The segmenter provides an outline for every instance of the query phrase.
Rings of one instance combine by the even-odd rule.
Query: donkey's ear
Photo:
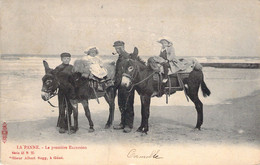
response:
[[[45,73],[49,73],[47,72],[50,71],[49,65],[48,65],[47,61],[43,60],[43,64],[45,69]]]
[[[136,47],[134,47],[134,50],[132,54],[131,53],[131,58],[134,59],[136,59],[138,55],[138,48]]]
[[[134,47],[134,49],[133,54],[137,56],[139,52],[137,47]]]

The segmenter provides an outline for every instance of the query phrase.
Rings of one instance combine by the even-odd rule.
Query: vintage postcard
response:
[[[1,148],[0,161],[2,165],[37,164],[60,164],[139,165],[146,164],[179,165],[228,164],[255,165],[260,164],[260,46],[260,0],[223,0],[217,1],[193,0],[133,0],[129,1],[117,0],[46,0],[42,1],[24,0],[0,0],[0,102]]]

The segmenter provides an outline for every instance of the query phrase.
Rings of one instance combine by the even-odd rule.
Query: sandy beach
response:
[[[79,131],[75,134],[71,135],[65,134],[59,134],[55,126],[57,121],[57,117],[50,117],[43,119],[30,121],[12,122],[8,123],[8,141],[13,142],[33,142],[37,141],[46,142],[51,142],[72,143],[79,140],[84,143],[101,143],[101,144],[121,142],[126,143],[168,144],[196,143],[201,144],[220,144],[224,143],[235,144],[250,144],[259,146],[260,138],[260,120],[259,122],[260,114],[259,110],[260,106],[259,99],[260,95],[260,91],[256,91],[249,96],[228,100],[230,104],[208,105],[204,105],[204,123],[201,131],[197,131],[193,130],[196,122],[196,113],[193,107],[189,106],[151,106],[150,127],[149,134],[143,137],[141,133],[133,132],[126,134],[119,130],[108,129],[104,129],[104,126],[107,119],[108,111],[92,112],[92,116],[96,131],[93,133],[88,133],[88,122],[82,110],[79,116]],[[140,125],[140,106],[135,106],[135,114],[134,131]],[[117,110],[115,114],[115,123],[119,123],[119,111]],[[49,113],[54,113],[57,115],[57,110]]]

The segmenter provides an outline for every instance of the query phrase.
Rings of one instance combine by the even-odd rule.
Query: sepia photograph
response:
[[[41,1],[27,0],[0,0],[0,112],[1,130],[0,163],[4,165],[62,164],[137,165],[152,164],[161,165],[219,165],[260,165],[260,159],[260,0],[254,0],[196,0],[132,0],[128,1],[118,0],[45,0]]]

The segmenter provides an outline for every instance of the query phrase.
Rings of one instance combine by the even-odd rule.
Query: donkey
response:
[[[57,124],[57,128],[61,126],[60,123],[65,121],[65,115],[61,115],[61,112],[66,112],[64,111],[65,105],[67,102],[67,107],[69,111],[68,116],[69,114],[69,128],[74,134],[78,129],[78,103],[82,104],[84,108],[85,114],[89,122],[89,132],[94,132],[94,125],[91,117],[88,100],[91,99],[96,99],[99,97],[104,97],[106,101],[109,105],[109,116],[107,122],[105,126],[106,129],[111,127],[114,119],[114,114],[115,106],[114,99],[115,101],[116,92],[113,85],[109,87],[103,92],[95,92],[90,86],[89,79],[85,78],[82,78],[80,74],[76,73],[72,75],[62,76],[58,76],[52,73],[52,69],[51,69],[46,61],[42,61],[45,69],[45,74],[42,79],[42,92],[41,96],[44,101],[48,101],[52,97],[56,95],[58,89],[58,94],[66,96],[60,98],[66,98],[63,100],[59,99],[59,116]],[[71,97],[71,92],[68,92],[68,87],[73,87],[74,92],[75,90],[76,97]],[[70,117],[73,111],[74,123],[74,127],[71,127],[71,121]],[[60,129],[60,134],[66,132]]]
[[[123,73],[122,78],[121,85],[125,87],[129,90],[136,90],[140,96],[141,100],[141,113],[142,117],[140,126],[137,130],[138,132],[147,133],[149,129],[148,122],[150,112],[150,103],[154,93],[158,92],[158,82],[155,81],[153,76],[158,73],[152,70],[150,66],[146,66],[145,62],[141,60],[139,56],[137,56],[133,59],[129,59],[124,62],[123,67]],[[199,70],[192,70],[186,78],[182,78],[182,82],[184,83],[184,89],[187,95],[192,101],[195,105],[197,113],[197,123],[195,129],[200,130],[203,122],[203,105],[198,96],[199,87],[201,86],[202,91],[204,97],[209,96],[211,93],[204,81],[203,71]],[[175,87],[179,85],[176,75],[169,77],[170,87]],[[177,91],[172,91],[160,89],[163,95],[167,93],[172,94]]]

